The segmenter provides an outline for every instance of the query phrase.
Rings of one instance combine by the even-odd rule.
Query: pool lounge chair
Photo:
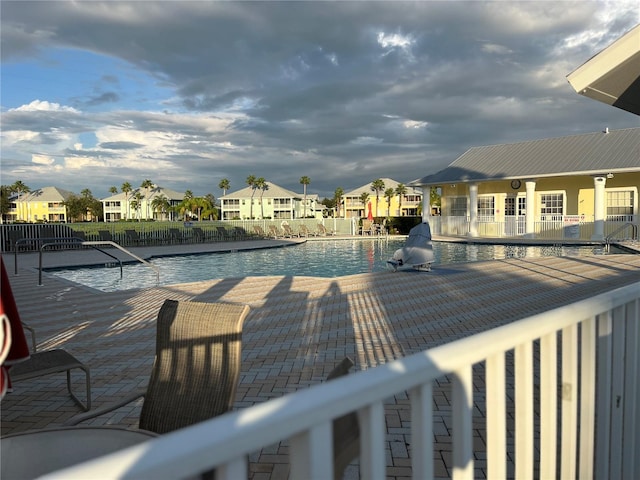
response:
[[[299,237],[299,234],[298,234],[294,232],[293,231],[291,227],[288,223],[283,223],[282,226],[284,233],[284,237],[287,238]]]
[[[318,234],[318,235],[323,236],[332,236],[337,234],[332,230],[328,230],[323,224],[319,223],[317,224]]]
[[[317,236],[318,234],[314,232],[310,231],[310,230],[306,225],[302,224],[301,224],[299,228],[299,236],[302,237],[306,237]]]
[[[192,425],[229,411],[233,405],[240,374],[242,325],[250,309],[245,305],[218,303],[207,303],[166,300],[160,309],[157,320],[156,351],[150,378],[146,391],[138,391],[119,402],[67,420],[65,426],[75,425],[112,411],[144,396],[138,428],[161,434]]]
[[[193,227],[192,230],[192,240],[199,243],[203,242],[205,238],[205,235],[203,231],[200,227]]]
[[[267,236],[262,227],[258,225],[254,225],[253,229],[254,229],[255,234],[260,238],[266,238]]]
[[[171,244],[176,243],[182,243],[183,241],[183,236],[179,229],[177,228],[170,228],[169,231],[169,241]]]
[[[128,229],[129,230],[125,230],[125,237],[127,245],[139,245],[144,242],[143,241],[143,240],[140,236],[136,230]]]
[[[270,236],[272,236],[275,240],[283,235],[279,232],[277,225],[269,225],[269,228],[268,226]]]

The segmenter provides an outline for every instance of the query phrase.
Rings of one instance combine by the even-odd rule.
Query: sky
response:
[[[640,126],[639,117],[576,94],[565,77],[640,21],[637,1],[433,1],[410,2],[388,1],[279,2],[137,1],[0,1],[1,86],[0,95],[0,182],[6,186],[20,180],[33,190],[51,185],[78,193],[87,188],[99,199],[109,196],[109,189],[127,182],[137,188],[146,178],[163,188],[221,197],[220,180],[229,179],[232,191],[244,188],[250,174],[301,194],[300,177],[309,177],[308,193],[331,198],[337,186],[347,192],[383,177],[404,183],[440,171],[471,147],[507,143]]]

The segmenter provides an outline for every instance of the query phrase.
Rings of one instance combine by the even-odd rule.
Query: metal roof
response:
[[[359,197],[363,193],[368,193],[373,196],[375,196],[375,192],[372,191],[370,182],[353,190],[344,193],[343,196],[348,197]],[[397,189],[396,188],[401,183],[389,178],[381,178],[385,186],[385,190],[389,188]],[[418,195],[422,195],[422,190],[414,191],[413,187],[409,185],[405,185],[407,188],[407,193],[410,193]],[[379,193],[384,194],[384,190]]]
[[[412,181],[408,185],[435,185],[443,183],[461,183],[478,181],[548,177],[564,175],[588,175],[621,172],[640,172],[640,127],[612,131],[606,130],[602,132],[491,146],[473,147],[440,172]]]
[[[45,202],[60,202],[67,201],[75,193],[56,187],[51,186],[34,190],[25,195],[21,195],[20,200],[26,202],[34,202],[38,201]]]
[[[593,57],[567,76],[567,80],[577,93],[635,114],[640,116],[640,25],[638,25]]]
[[[254,198],[260,198],[262,193],[262,199],[275,198],[302,198],[303,194],[296,193],[283,188],[271,182],[266,182],[268,189],[263,193],[258,189],[254,190],[249,186],[221,197],[221,199],[235,199],[248,198],[252,197],[252,192]],[[307,198],[313,198],[313,195],[307,193]]]
[[[184,199],[184,193],[179,192],[163,187],[155,186],[149,190],[148,200],[164,195],[168,200],[180,201]],[[101,199],[101,201],[133,200],[134,195],[139,192],[143,198],[146,198],[147,191],[143,188],[136,188],[125,194],[123,191],[111,196]]]

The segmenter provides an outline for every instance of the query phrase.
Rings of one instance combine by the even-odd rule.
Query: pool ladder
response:
[[[42,286],[43,254],[49,247],[70,245],[79,246],[87,246],[103,253],[116,261],[105,264],[105,266],[113,267],[119,265],[121,279],[123,276],[122,260],[98,247],[101,246],[112,246],[138,261],[154,270],[156,274],[156,285],[159,285],[160,271],[158,267],[136,255],[113,241],[82,241],[81,239],[73,237],[66,237],[64,238],[26,238],[20,239],[15,242],[14,255],[14,273],[18,275],[18,244],[30,242],[47,242],[42,244],[39,250],[39,268],[38,286]]]

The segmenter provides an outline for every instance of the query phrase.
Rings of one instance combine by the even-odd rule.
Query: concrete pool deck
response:
[[[385,272],[330,278],[272,276],[262,277],[230,278],[111,293],[98,292],[45,274],[42,286],[38,286],[38,254],[19,254],[17,277],[14,273],[13,254],[3,255],[22,319],[36,329],[39,349],[63,347],[91,367],[94,409],[117,400],[146,385],[154,355],[155,317],[164,299],[247,303],[252,309],[244,326],[242,372],[235,408],[244,408],[323,381],[335,364],[347,354],[356,362],[356,370],[367,369],[413,353],[640,280],[640,255],[523,258],[438,266],[428,273]],[[67,393],[64,373],[18,383],[1,403],[1,435],[55,426],[80,412]],[[386,403],[388,479],[410,478],[410,415],[407,397],[399,394]],[[436,476],[443,479],[451,475],[451,423],[447,379],[434,386],[434,436]],[[133,251],[141,256],[282,246],[291,240],[260,240],[252,241],[158,247],[136,247]],[[252,455],[250,472],[254,480],[286,478],[288,470],[286,441]],[[98,252],[47,252],[44,266],[91,264]],[[87,423],[97,425],[110,424],[136,426],[140,402]],[[476,477],[486,477],[484,458],[480,453],[475,463]],[[482,427],[478,426],[474,444],[480,452],[485,442]],[[356,465],[347,470],[347,477],[358,478]],[[73,383],[80,386],[82,379],[79,375]],[[484,402],[480,391],[476,403]]]

